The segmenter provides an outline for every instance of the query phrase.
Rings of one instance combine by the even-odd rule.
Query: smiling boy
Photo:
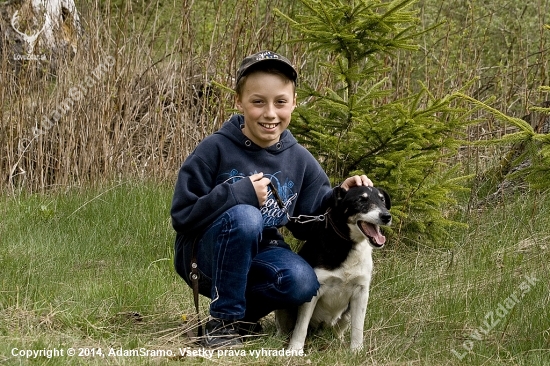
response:
[[[176,232],[175,253],[175,268],[190,286],[190,266],[194,245],[200,275],[199,292],[210,299],[210,317],[205,327],[204,345],[208,347],[240,347],[242,343],[239,332],[244,333],[248,330],[258,331],[257,321],[275,309],[294,307],[311,300],[320,287],[313,269],[286,244],[278,229],[286,225],[297,238],[305,239],[308,230],[302,225],[289,222],[290,216],[319,214],[325,209],[332,192],[328,177],[313,156],[297,142],[288,129],[292,112],[296,106],[296,88],[297,73],[289,60],[271,51],[263,51],[245,58],[237,71],[236,84],[236,106],[240,113],[231,117],[217,132],[203,140],[185,161],[179,172],[171,208],[172,223]],[[355,185],[373,185],[365,175],[349,177],[340,186],[346,189]],[[280,199],[279,203],[270,187],[275,187]]]

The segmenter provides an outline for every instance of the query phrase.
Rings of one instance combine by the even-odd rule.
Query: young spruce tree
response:
[[[325,75],[326,87],[308,85],[302,80],[298,91],[300,103],[295,112],[291,128],[293,132],[321,162],[335,183],[352,174],[367,174],[377,186],[385,188],[391,194],[394,223],[391,232],[400,240],[411,243],[428,239],[436,246],[445,245],[443,238],[452,222],[447,216],[449,204],[454,202],[452,192],[460,189],[454,167],[448,167],[445,162],[449,155],[455,153],[459,144],[457,138],[465,123],[465,113],[451,108],[452,95],[439,99],[434,98],[425,87],[405,98],[397,99],[382,76],[388,71],[383,62],[385,57],[392,57],[398,50],[414,50],[415,25],[418,21],[415,11],[410,10],[413,0],[386,2],[375,0],[300,0],[308,12],[293,18],[283,15],[295,28],[300,35],[298,42],[306,42],[309,49],[308,60],[315,63],[315,72]]]

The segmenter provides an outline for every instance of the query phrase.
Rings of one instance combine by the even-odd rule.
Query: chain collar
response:
[[[311,222],[328,222],[330,220],[329,215],[331,208],[329,207],[324,214],[318,215],[301,215],[294,217],[289,216],[288,211],[287,213],[287,217],[290,221],[294,221],[292,222],[303,224]]]

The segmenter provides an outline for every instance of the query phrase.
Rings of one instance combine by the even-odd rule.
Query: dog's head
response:
[[[385,243],[386,239],[380,230],[380,225],[391,225],[392,216],[389,211],[391,207],[391,201],[389,196],[383,189],[366,186],[356,186],[351,188],[347,191],[339,187],[335,188],[335,199],[333,206],[336,215],[346,218],[348,226],[350,229],[350,238],[355,241],[363,240],[366,237],[373,248],[381,248]]]

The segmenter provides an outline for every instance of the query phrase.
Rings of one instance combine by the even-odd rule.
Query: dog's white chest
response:
[[[373,266],[372,257],[371,253],[372,249],[366,241],[357,245],[356,249],[352,250],[344,262],[338,268],[331,270],[320,268],[315,269],[321,287],[318,295],[319,299],[312,317],[312,322],[317,323],[323,322],[332,325],[341,317],[342,313],[347,310],[352,297],[367,293],[368,294],[371,278]]]

